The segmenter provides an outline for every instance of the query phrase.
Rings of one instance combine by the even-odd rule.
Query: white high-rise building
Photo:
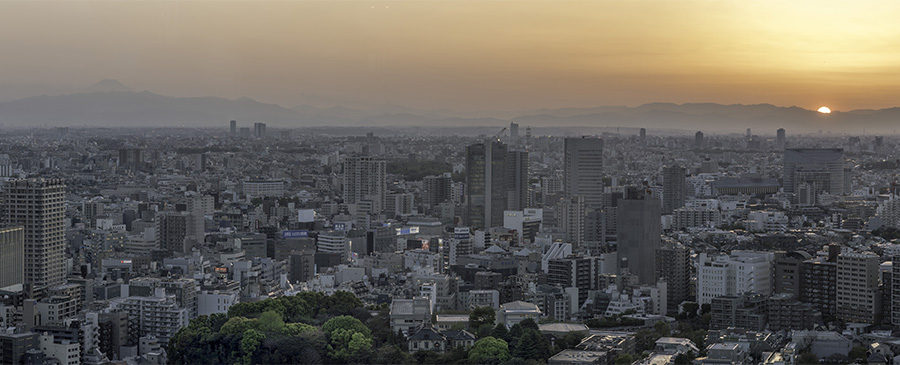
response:
[[[697,271],[697,299],[699,304],[709,304],[715,297],[738,295],[751,292],[767,296],[773,294],[772,273],[774,258],[774,252],[733,251],[730,255],[722,255],[711,258],[704,252],[699,255]]]

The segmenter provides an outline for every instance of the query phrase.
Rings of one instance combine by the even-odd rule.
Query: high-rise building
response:
[[[235,120],[231,120],[230,123],[230,135],[235,136],[237,133],[237,123]]]
[[[701,304],[711,303],[713,298],[738,295],[751,292],[767,296],[772,294],[772,267],[774,259],[774,252],[763,252],[741,251],[735,250],[728,256],[722,255],[711,258],[705,253],[700,253],[697,268],[697,301]]]
[[[422,202],[425,207],[432,207],[438,204],[451,201],[452,197],[452,178],[450,173],[445,173],[441,175],[431,176],[424,176],[423,181]]]
[[[779,128],[776,132],[776,142],[775,140],[776,149],[780,150],[784,150],[786,146],[785,129],[781,128]]]
[[[519,136],[519,124],[512,122],[511,122],[509,127],[511,140],[514,141],[518,140]]]
[[[166,250],[172,253],[180,254],[186,252],[185,239],[188,234],[188,215],[180,213],[170,212],[157,216],[157,235],[158,247],[163,250]]]
[[[800,301],[812,304],[815,309],[819,311],[824,315],[836,316],[836,291],[837,263],[833,261],[818,259],[803,261],[803,267],[801,271],[801,288]]]
[[[345,159],[343,167],[343,195],[344,203],[349,204],[360,204],[365,201],[369,202],[372,208],[370,213],[377,214],[383,210],[386,203],[386,192],[387,188],[386,175],[386,161],[377,159],[367,156],[350,156]]]
[[[841,253],[837,258],[836,302],[837,318],[849,323],[866,323],[875,324],[880,321],[881,311],[881,300],[879,288],[880,266],[880,257],[872,253]]]
[[[6,227],[0,228],[0,288],[4,288],[10,286],[24,283],[24,272],[25,252],[24,231],[23,227],[15,226],[17,227]]]
[[[522,151],[509,151],[506,163],[507,201],[507,206],[504,210],[523,210],[530,206],[528,198],[529,174],[529,166],[528,152]]]
[[[589,296],[590,290],[597,290],[599,286],[600,269],[597,257],[568,256],[570,257],[553,259],[548,261],[547,284],[559,286],[563,288],[568,288],[573,287],[578,288],[578,308],[582,305]]]
[[[702,131],[697,131],[695,134],[694,147],[698,149],[702,149],[705,145],[705,140],[704,135]]]
[[[584,196],[584,200],[587,207],[593,209],[598,209],[602,206],[603,182],[603,139],[596,137],[585,137],[576,138],[566,138],[564,152],[564,192],[566,197],[579,196]]]
[[[557,205],[557,227],[565,232],[566,241],[572,244],[573,248],[577,250],[584,249],[586,208],[583,196],[574,196],[561,199]]]
[[[641,145],[646,145],[646,128],[640,128],[639,135],[639,141]]]
[[[5,224],[10,225],[21,225],[24,229],[24,282],[32,289],[46,288],[65,284],[65,243],[64,230],[65,208],[65,186],[60,179],[23,179],[8,181],[5,187],[6,207]]]
[[[266,135],[266,125],[265,123],[257,122],[258,123],[254,123],[253,131],[253,135],[256,137],[265,137]]]
[[[497,141],[472,144],[466,148],[466,164],[467,170],[465,191],[466,199],[466,223],[473,228],[487,228],[502,225],[504,210],[523,210],[528,204],[527,199],[528,177],[528,153],[523,151],[509,151],[507,144]]]
[[[783,186],[784,192],[792,195],[793,203],[803,205],[816,205],[818,194],[825,193],[833,195],[845,195],[845,175],[843,149],[837,148],[797,148],[795,149],[786,149],[784,153]]]
[[[684,206],[687,192],[686,187],[686,177],[687,171],[684,167],[678,166],[669,166],[662,169],[663,185],[662,214],[672,214],[673,211]]]
[[[682,302],[690,299],[692,290],[691,285],[691,250],[678,242],[669,242],[664,244],[656,250],[655,272],[657,281],[662,280],[666,281],[667,300],[666,307],[667,313],[677,313]]]
[[[655,262],[656,250],[660,245],[661,224],[660,217],[660,200],[651,197],[648,192],[617,201],[617,239],[618,257],[620,261],[620,268],[627,268],[628,272],[638,277],[639,283],[650,284],[655,283]]]

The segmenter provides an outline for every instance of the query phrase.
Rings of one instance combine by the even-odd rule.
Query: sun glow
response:
[[[820,113],[827,114],[831,113],[831,109],[825,106],[823,106],[816,110]]]

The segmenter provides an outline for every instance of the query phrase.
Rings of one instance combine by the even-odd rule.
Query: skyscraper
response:
[[[519,137],[519,124],[512,122],[511,122],[509,127],[510,133],[510,137],[513,142],[517,141]]]
[[[452,177],[450,173],[445,173],[441,175],[425,176],[423,179],[422,204],[429,208],[441,203],[451,201],[452,195]]]
[[[503,211],[508,210],[521,210],[527,206],[528,170],[528,154],[524,151],[510,151],[507,145],[498,141],[471,144],[466,150],[466,162],[467,170],[465,191],[466,199],[466,223],[473,228],[489,228],[503,223]]]
[[[507,155],[506,167],[507,197],[507,205],[506,210],[510,210],[519,211],[529,207],[528,195],[529,177],[529,166],[528,152],[510,150]]]
[[[566,197],[583,196],[586,206],[591,209],[599,209],[602,205],[603,183],[603,141],[600,137],[584,137],[578,138],[565,138],[564,173],[564,192]]]
[[[24,283],[24,232],[23,227],[15,226],[17,227],[6,227],[0,228],[0,288]]]
[[[639,141],[641,145],[646,145],[646,128],[640,128],[639,135]]]
[[[695,136],[694,147],[698,149],[702,149],[704,146],[705,142],[704,137],[704,133],[703,135],[702,131],[695,132]]]
[[[781,150],[785,149],[786,144],[785,133],[785,129],[781,128],[779,128],[776,132],[776,139],[775,143],[776,145],[776,149]]]
[[[689,299],[691,292],[691,253],[690,249],[675,241],[667,243],[656,249],[655,270],[657,280],[664,279],[666,282],[667,299],[666,308],[666,313],[678,313],[678,309],[681,303]]]
[[[585,234],[585,226],[586,210],[583,196],[574,196],[561,199],[557,205],[557,227],[566,233],[566,241],[571,244],[575,250],[584,248]]]
[[[64,229],[65,207],[65,186],[60,179],[23,179],[10,181],[5,185],[6,210],[5,224],[10,225],[21,225],[24,230],[24,282],[33,290],[65,284],[65,274],[64,252],[65,248]]]
[[[837,280],[836,297],[837,317],[846,322],[874,324],[880,322],[881,310],[881,299],[879,290],[880,264],[880,257],[872,253],[842,253],[837,258]]]
[[[265,137],[266,135],[266,125],[265,123],[257,122],[258,123],[254,123],[254,128],[253,133],[255,137]]]
[[[618,257],[620,261],[620,268],[627,268],[630,273],[637,276],[640,283],[652,284],[655,280],[655,264],[656,250],[660,245],[661,224],[660,220],[661,214],[661,207],[660,200],[652,197],[649,193],[630,194],[624,199],[618,200],[617,213],[617,237]]]
[[[386,202],[386,192],[387,188],[386,175],[386,161],[377,159],[367,156],[350,156],[345,159],[343,167],[343,195],[344,203],[351,204],[360,204],[364,202],[371,202],[372,211],[368,213],[378,214],[384,209]]]
[[[686,178],[687,171],[684,167],[678,166],[663,167],[663,179],[662,214],[671,214],[674,210],[685,206],[686,190]]]
[[[793,204],[810,205],[815,205],[818,194],[825,193],[842,196],[845,192],[845,175],[843,149],[837,148],[797,148],[795,149],[786,149],[784,153],[783,186],[785,193],[792,194],[792,200]]]
[[[237,133],[237,125],[235,120],[231,120],[230,123],[230,135],[235,136]]]

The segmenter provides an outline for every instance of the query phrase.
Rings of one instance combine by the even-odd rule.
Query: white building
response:
[[[729,255],[722,255],[711,258],[704,252],[699,255],[697,271],[697,299],[700,304],[709,304],[714,297],[737,295],[749,292],[753,292],[767,296],[771,295],[773,290],[772,277],[774,253],[768,252],[736,251]]]
[[[198,292],[197,297],[198,315],[209,315],[215,313],[226,313],[231,306],[239,302],[239,296],[237,292],[230,291],[210,290]]]
[[[789,221],[787,216],[784,212],[778,211],[755,211],[749,213],[746,222],[746,228],[751,231],[756,232],[784,232],[787,228]]]
[[[245,180],[242,185],[244,195],[249,198],[264,197],[283,197],[285,190],[285,184],[283,181],[275,180]]]
[[[53,335],[45,333],[39,336],[40,349],[46,356],[58,360],[63,365],[78,365],[81,361],[81,345],[77,342],[71,342],[68,340],[62,340],[56,341]]]
[[[114,298],[110,304],[111,309],[123,309],[131,318],[135,318],[140,336],[152,335],[164,342],[168,341],[177,330],[189,324],[190,313],[189,309],[179,307],[174,295],[166,295],[164,288],[156,288],[153,297],[145,297],[135,296],[124,298]]]
[[[515,301],[500,305],[500,307],[496,312],[496,321],[503,324],[508,328],[510,328],[516,324],[526,319],[531,319],[537,322],[540,318],[543,315],[537,305],[531,303],[520,301]]]
[[[348,260],[350,256],[350,239],[346,237],[342,234],[337,232],[324,232],[319,234],[316,244],[317,246],[317,252],[328,253],[334,253],[341,254],[342,260]]]

